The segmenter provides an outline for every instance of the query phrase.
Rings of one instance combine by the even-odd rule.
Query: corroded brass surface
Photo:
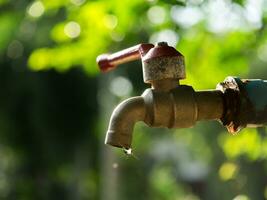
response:
[[[217,90],[212,90],[195,92],[191,86],[182,85],[168,91],[165,91],[153,89],[147,89],[140,97],[134,97],[124,101],[116,107],[111,117],[105,143],[118,147],[130,148],[131,146],[133,128],[136,122],[141,121],[145,122],[149,126],[156,127],[179,128],[184,128],[193,126],[198,120],[217,120],[221,118],[223,113],[223,105],[222,92]]]
[[[105,140],[105,143],[113,146],[120,147],[130,148],[132,140],[132,134],[135,123],[139,121],[145,121],[146,111],[144,100],[142,97],[132,97],[120,103],[114,110],[111,117],[108,129]]]
[[[185,68],[184,59],[183,55],[178,57],[163,57],[155,58],[142,62],[143,68],[143,78],[145,83],[150,83],[151,81],[167,79],[185,79]]]
[[[194,94],[197,104],[198,113],[197,118],[198,122],[200,120],[208,120],[217,119],[219,120],[222,116],[223,111],[224,113],[223,100],[223,94],[221,91],[217,90],[206,90],[202,91],[198,91]]]

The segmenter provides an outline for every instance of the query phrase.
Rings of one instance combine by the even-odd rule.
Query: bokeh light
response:
[[[74,5],[79,6],[80,6],[84,3],[85,3],[86,0],[70,0]]]
[[[237,165],[233,163],[229,163],[229,162],[227,163],[223,163],[219,170],[219,175],[222,180],[225,181],[229,180],[235,177],[236,174],[238,169]]]
[[[117,25],[118,24],[118,20],[116,16],[112,15],[106,15],[105,19],[105,23],[106,27],[110,29],[114,29]]]
[[[166,12],[164,8],[159,6],[154,6],[150,8],[147,13],[147,16],[149,20],[152,24],[162,24],[165,20],[166,16]]]
[[[233,200],[250,200],[250,198],[248,196],[244,195],[240,195],[236,196]]]
[[[176,46],[179,41],[179,37],[177,33],[174,31],[170,29],[166,29],[159,32],[155,32],[157,33],[152,34],[149,41],[150,41],[150,43],[156,44],[156,43],[164,41],[168,43],[168,45],[172,46]]]
[[[109,88],[111,92],[115,95],[119,97],[125,97],[130,95],[132,91],[133,88],[131,83],[127,78],[119,76],[119,77],[114,78],[111,82],[110,87],[111,88]]]
[[[32,3],[28,9],[28,14],[33,17],[37,17],[36,18],[41,16],[44,13],[45,9],[43,3],[40,1],[36,1]]]
[[[69,22],[65,25],[64,29],[64,33],[69,37],[71,38],[75,38],[79,36],[81,31],[80,25],[76,22],[73,21]]]

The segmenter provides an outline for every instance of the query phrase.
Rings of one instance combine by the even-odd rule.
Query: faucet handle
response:
[[[107,72],[116,68],[117,65],[140,59],[142,57],[152,48],[155,46],[152,44],[146,43],[142,43],[144,44],[139,44],[135,46],[128,48],[112,54],[102,54],[97,57],[97,59],[96,59],[100,69],[103,72]]]
[[[144,83],[150,83],[154,89],[159,87],[157,86],[163,83],[157,84],[163,80],[171,80],[177,84],[178,80],[186,78],[185,69],[184,56],[178,51],[174,47],[168,46],[167,42],[160,42],[155,46],[152,44],[140,44],[120,51],[112,54],[102,54],[97,57],[97,62],[101,71],[106,72],[115,69],[117,65],[131,61],[136,60],[142,58],[143,77]]]

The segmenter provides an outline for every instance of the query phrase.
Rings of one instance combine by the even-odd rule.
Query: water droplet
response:
[[[127,149],[128,148],[123,148],[124,153],[127,155],[132,155],[132,149],[131,148]]]

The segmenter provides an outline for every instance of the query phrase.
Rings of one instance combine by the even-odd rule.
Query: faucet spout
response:
[[[132,135],[135,123],[139,121],[145,121],[146,115],[146,110],[145,103],[143,97],[139,96],[135,97],[133,97],[126,100],[125,100],[118,105],[113,112],[110,120],[108,129],[105,140],[105,144],[108,144],[116,147],[125,148],[127,149],[131,147],[132,137]]]

